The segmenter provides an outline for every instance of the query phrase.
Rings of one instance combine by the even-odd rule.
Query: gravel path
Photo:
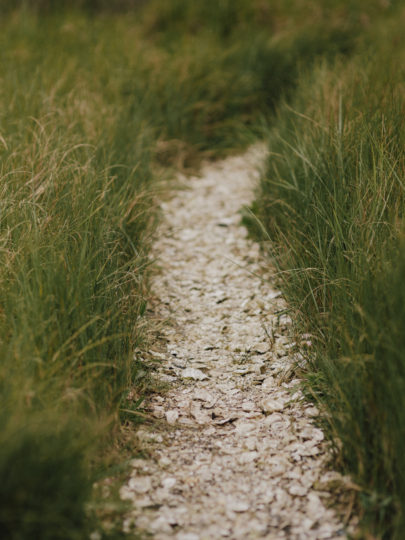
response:
[[[259,173],[257,167],[263,160],[264,150],[254,146],[244,155],[206,166],[199,177],[187,179],[187,189],[179,192],[168,202],[162,204],[165,218],[154,248],[161,270],[154,280],[153,289],[157,296],[159,316],[169,320],[152,355],[161,360],[160,378],[170,382],[171,390],[166,396],[155,396],[147,406],[169,429],[151,432],[142,427],[138,435],[153,451],[153,459],[134,459],[132,475],[120,491],[122,498],[133,502],[133,509],[125,519],[124,528],[128,533],[134,525],[157,540],[175,539],[179,540],[252,539],[327,539],[347,536],[342,522],[330,507],[336,497],[328,492],[331,482],[343,481],[338,474],[326,469],[328,450],[322,431],[312,424],[319,411],[304,400],[293,377],[293,365],[303,359],[298,349],[311,345],[305,335],[299,345],[291,341],[290,323],[280,292],[273,288],[260,257],[258,245],[250,240],[240,222],[240,208],[252,199],[254,186]]]

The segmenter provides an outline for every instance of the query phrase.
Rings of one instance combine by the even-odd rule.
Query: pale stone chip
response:
[[[262,400],[260,404],[263,411],[264,412],[269,414],[275,412],[281,411],[284,409],[285,403],[279,399],[265,398],[267,399]]]
[[[132,459],[130,462],[131,467],[135,470],[136,469],[143,469],[147,464],[147,463],[144,459],[134,458],[136,459]]]
[[[309,490],[300,484],[292,484],[288,489],[289,493],[292,495],[296,495],[302,497],[306,495],[308,491]]]
[[[137,498],[137,502],[136,503],[138,508],[146,508],[152,506],[154,504],[151,498],[149,497],[146,497],[142,498]]]
[[[257,439],[253,437],[249,438],[244,441],[244,444],[247,449],[252,451],[257,449]]]
[[[170,477],[168,477],[162,480],[162,484],[163,488],[168,489],[170,489],[174,487],[177,481],[176,478]]]
[[[166,360],[167,356],[166,354],[151,350],[148,352],[152,355],[151,356],[162,360]]]
[[[243,411],[248,412],[250,412],[256,409],[256,405],[254,401],[244,401],[241,406]]]
[[[178,533],[175,538],[177,539],[175,540],[201,540],[200,536],[196,534],[192,533]]]
[[[181,375],[183,379],[190,378],[196,380],[203,380],[208,379],[208,376],[203,373],[200,369],[192,368],[187,368],[183,370]]]
[[[243,435],[248,434],[255,430],[255,424],[251,422],[243,421],[239,421],[235,423],[235,430],[239,435]]]
[[[150,529],[153,533],[160,532],[170,533],[172,532],[172,528],[168,518],[164,516],[159,516],[153,521],[149,524]]]
[[[215,420],[214,421],[215,424],[220,426],[223,425],[230,423],[237,419],[239,417],[232,415],[234,416],[229,416],[225,418],[222,418]]]
[[[228,505],[229,508],[233,511],[239,513],[245,512],[249,510],[250,506],[248,502],[247,501],[243,501],[233,500]]]
[[[152,481],[151,477],[147,476],[135,476],[137,477],[132,477],[128,482],[128,488],[138,493],[142,494],[146,493],[151,490],[152,486]]]
[[[197,389],[193,394],[193,399],[198,400],[200,400],[204,402],[213,402],[214,400],[213,396],[207,390],[203,389]]]
[[[319,442],[324,440],[324,436],[323,432],[319,429],[312,426],[306,426],[305,428],[300,431],[298,435],[303,439],[305,440],[309,440]]]
[[[176,423],[179,417],[179,414],[177,410],[170,410],[165,413],[165,414],[168,424],[172,425]]]
[[[252,367],[244,367],[235,369],[234,372],[235,374],[243,376],[248,374],[250,373],[254,373],[255,371],[254,366],[250,366]]]
[[[155,418],[164,418],[165,416],[165,412],[164,407],[160,406],[155,406],[152,413]]]
[[[256,461],[259,457],[259,453],[256,451],[251,451],[247,452],[244,452],[238,456],[237,460],[240,465],[244,465]]]
[[[253,352],[261,355],[264,354],[270,350],[270,348],[269,344],[265,343],[259,343],[253,347]]]
[[[160,443],[163,441],[163,437],[160,434],[147,431],[142,429],[138,429],[137,434],[138,439],[144,442],[156,443]]]
[[[133,500],[133,491],[127,486],[125,485],[121,487],[119,491],[120,498],[125,501],[126,500]]]
[[[309,416],[314,416],[314,417],[319,415],[319,411],[317,407],[313,406],[310,406],[305,409],[306,414]]]
[[[274,387],[276,383],[274,377],[272,376],[267,376],[263,381],[263,388],[265,389]]]
[[[281,457],[273,457],[269,459],[268,464],[269,465],[272,476],[278,476],[282,475],[289,469],[290,465],[286,459]]]
[[[208,411],[202,411],[199,405],[195,403],[191,406],[190,411],[190,413],[199,424],[206,424],[212,422],[212,417],[206,412]]]

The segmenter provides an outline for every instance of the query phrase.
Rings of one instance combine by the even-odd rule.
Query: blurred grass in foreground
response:
[[[405,438],[405,244],[404,240],[405,180],[405,96],[404,77],[405,43],[403,32],[405,13],[403,8],[382,23],[374,21],[364,33],[358,53],[349,61],[320,62],[314,72],[303,77],[293,101],[281,107],[269,135],[270,156],[258,199],[255,204],[257,214],[273,242],[272,253],[281,271],[280,279],[290,305],[299,317],[299,330],[313,333],[313,352],[310,356],[309,390],[328,412],[327,421],[332,432],[343,444],[335,449],[345,468],[363,488],[360,498],[365,524],[378,537],[401,539],[405,536],[405,456],[403,449]]]

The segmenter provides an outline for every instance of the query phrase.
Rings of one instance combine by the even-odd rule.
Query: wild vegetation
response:
[[[309,358],[308,389],[328,412],[327,419],[333,437],[343,445],[336,449],[344,467],[361,486],[360,502],[365,521],[379,537],[402,538],[405,531],[405,488],[403,443],[405,439],[404,256],[404,215],[405,127],[404,61],[405,45],[402,30],[405,12],[400,11],[391,19],[373,23],[372,32],[365,32],[363,43],[349,61],[319,62],[315,69],[304,77],[292,101],[282,106],[269,133],[270,158],[256,206],[265,231],[272,241],[271,250],[280,271],[280,281],[295,315],[299,317],[298,330],[312,333],[312,350]]]
[[[342,463],[361,485],[370,529],[400,538],[405,527],[401,504],[405,498],[401,444],[403,438],[403,284],[403,106],[401,10],[384,2],[223,0],[200,2],[152,0],[100,0],[4,2],[1,7],[0,239],[2,258],[0,269],[0,409],[0,536],[7,538],[85,538],[91,525],[87,508],[92,496],[91,485],[103,466],[101,458],[118,438],[123,409],[135,411],[151,384],[146,369],[133,353],[145,346],[148,260],[147,252],[157,215],[154,200],[160,179],[172,168],[195,168],[203,157],[214,157],[243,147],[258,137],[268,136],[271,155],[256,207],[263,226],[275,240],[276,260],[288,278],[282,281],[292,307],[300,316],[301,325],[315,335],[309,380],[313,394],[327,406],[332,430],[342,441]]]

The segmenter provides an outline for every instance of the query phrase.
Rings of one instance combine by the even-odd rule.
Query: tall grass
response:
[[[332,434],[342,441],[341,458],[346,469],[364,489],[360,497],[365,525],[379,537],[403,539],[405,532],[405,465],[403,448],[405,419],[404,264],[404,204],[405,141],[403,67],[405,44],[401,33],[405,12],[399,10],[394,18],[364,34],[364,45],[350,62],[320,63],[313,74],[304,78],[292,103],[283,106],[269,135],[270,156],[256,209],[275,247],[274,255],[279,266],[282,285],[292,308],[299,317],[301,331],[310,331],[314,336],[308,378],[311,391],[329,413],[327,417]]]

